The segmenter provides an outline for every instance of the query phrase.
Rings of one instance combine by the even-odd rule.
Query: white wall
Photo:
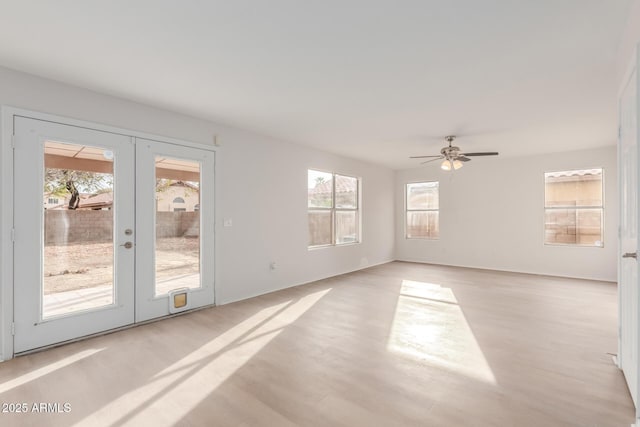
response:
[[[628,19],[622,36],[617,55],[617,81],[621,84],[625,73],[630,65],[630,61],[638,43],[640,43],[640,0],[633,0],[629,9]]]
[[[537,156],[509,158],[491,157],[475,159],[453,174],[441,171],[437,165],[396,172],[396,259],[403,260],[530,273],[616,281],[617,275],[617,234],[618,210],[616,146],[608,148]],[[604,248],[543,245],[543,215],[544,197],[543,172],[587,168],[604,167],[605,183],[605,215]],[[405,240],[404,225],[404,185],[408,182],[423,181],[440,181],[440,240]]]
[[[218,135],[222,145],[216,153],[216,281],[217,303],[221,304],[392,260],[394,247],[393,170],[334,155],[183,115],[146,106],[6,69],[0,67],[0,104],[63,116],[211,145],[214,133]],[[362,244],[307,251],[306,193],[308,168],[318,168],[362,177]],[[222,228],[222,218],[233,219],[233,227]],[[277,263],[277,270],[271,271],[268,264],[273,261]]]

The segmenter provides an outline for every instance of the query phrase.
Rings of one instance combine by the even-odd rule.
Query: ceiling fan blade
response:
[[[422,162],[419,164],[424,164],[435,161],[440,160],[444,158],[444,156],[437,156],[439,157],[430,160],[424,161],[426,162]],[[431,157],[433,157],[432,155]]]
[[[478,152],[474,153],[462,153],[459,155],[466,156],[490,156],[497,155],[500,153],[496,152]]]
[[[425,156],[412,156],[408,157],[411,159],[420,158],[426,158],[443,157],[440,155],[429,155]]]
[[[457,160],[464,162],[467,162],[473,160],[469,158],[468,158],[463,155],[460,155],[456,157],[456,161]]]

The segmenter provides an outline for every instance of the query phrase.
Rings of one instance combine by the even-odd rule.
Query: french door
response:
[[[137,235],[136,258],[136,322],[143,321],[163,316],[169,313],[213,304],[213,268],[214,234],[213,195],[214,165],[213,152],[138,138],[136,144],[137,159],[136,178],[136,223]]]
[[[619,186],[620,214],[619,279],[618,289],[619,299],[619,342],[618,363],[623,372],[636,409],[636,420],[640,426],[640,408],[638,404],[640,351],[640,330],[638,313],[640,309],[640,292],[638,266],[638,249],[640,241],[638,230],[638,194],[639,188],[638,179],[639,155],[638,146],[640,135],[638,128],[640,111],[638,107],[640,88],[638,70],[639,54],[635,54],[630,71],[619,95],[619,120],[620,130],[618,144]]]
[[[213,304],[213,152],[108,132],[16,116],[14,122],[14,325],[14,354],[194,308]]]

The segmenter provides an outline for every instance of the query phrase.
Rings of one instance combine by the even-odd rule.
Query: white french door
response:
[[[213,304],[214,292],[213,252],[214,218],[213,210],[214,152],[144,139],[137,139],[136,147],[137,157],[136,182],[137,193],[136,204],[137,215],[136,226],[137,232],[136,263],[136,322],[143,321],[163,316],[171,312],[200,307]]]
[[[640,308],[640,300],[638,266],[638,246],[639,242],[638,225],[638,192],[639,188],[638,177],[639,156],[638,145],[638,116],[640,112],[638,108],[640,86],[638,82],[638,60],[640,56],[635,55],[630,71],[619,95],[619,123],[620,129],[618,149],[620,212],[619,283],[619,340],[618,363],[623,372],[636,409],[636,419],[640,421],[640,412],[638,408],[639,362],[640,333],[638,312]]]
[[[14,325],[14,353],[19,353],[186,310],[213,304],[213,193],[214,153],[210,151],[138,138],[110,132],[15,116],[14,121]]]
[[[134,210],[134,145],[131,137],[20,117],[14,119],[15,144],[14,157],[14,224],[15,232],[14,255],[14,353],[20,352],[131,324],[134,319],[134,250],[125,246],[132,236],[125,234],[126,230],[133,230],[135,221]],[[69,209],[69,204],[81,204],[92,199],[104,201],[100,210]],[[86,197],[94,193],[99,197]]]

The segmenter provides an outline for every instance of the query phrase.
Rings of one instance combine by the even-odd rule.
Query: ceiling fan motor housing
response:
[[[459,156],[460,151],[459,147],[453,146],[449,146],[441,149],[441,153],[445,158],[449,160],[454,159]]]

